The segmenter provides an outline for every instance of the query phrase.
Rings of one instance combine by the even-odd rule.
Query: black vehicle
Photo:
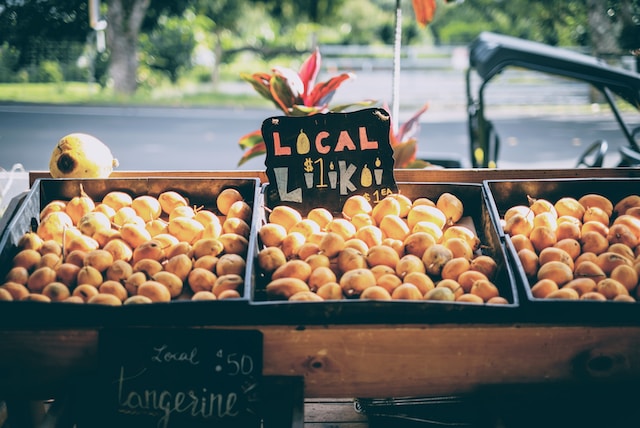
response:
[[[621,159],[618,166],[640,166],[640,144],[635,140],[640,131],[640,127],[630,127],[621,113],[621,102],[629,103],[636,110],[640,109],[640,75],[623,69],[614,67],[597,58],[566,49],[553,47],[544,44],[483,31],[469,46],[469,67],[466,74],[466,88],[470,158],[472,167],[477,168],[497,167],[500,150],[500,138],[492,122],[485,115],[485,90],[490,82],[507,68],[515,67],[574,79],[588,84],[600,93],[611,109],[625,142],[619,149]],[[602,167],[609,143],[605,140],[599,140],[591,143],[576,163],[576,167]],[[480,84],[474,85],[472,81],[474,76],[479,76]]]

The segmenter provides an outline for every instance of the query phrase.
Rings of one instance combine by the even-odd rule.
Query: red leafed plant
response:
[[[271,74],[267,73],[241,73],[241,78],[250,83],[261,96],[271,101],[287,116],[308,116],[320,113],[344,111],[356,106],[361,107],[372,106],[376,101],[370,100],[330,107],[330,103],[336,91],[342,83],[354,77],[353,73],[342,73],[323,82],[316,83],[322,58],[317,47],[312,54],[304,61],[298,72],[287,67],[274,67]],[[265,144],[259,129],[243,136],[238,143],[245,151],[239,162],[239,166],[252,158],[265,154]]]
[[[316,84],[321,58],[320,52],[316,49],[303,63],[299,72],[283,67],[273,67],[273,74],[263,73],[242,73],[241,77],[250,83],[261,96],[272,101],[287,116],[308,116],[319,113],[346,111],[354,107],[365,107],[374,105],[377,101],[369,100],[329,107],[330,102],[339,86],[344,82],[354,77],[353,73],[343,73],[324,82]],[[392,127],[390,131],[390,143],[394,151],[395,166],[399,168],[414,167],[422,167],[423,163],[416,161],[417,140],[414,136],[417,130],[419,117],[428,109],[426,104],[394,133]],[[265,144],[260,130],[256,130],[241,137],[239,144],[245,151],[239,162],[239,166],[252,158],[266,154]]]
[[[412,117],[400,125],[397,131],[394,134],[393,126],[390,130],[390,144],[393,150],[394,164],[394,168],[424,168],[431,165],[430,163],[416,158],[417,152],[417,139],[415,136],[419,128],[419,118],[428,110],[429,104],[427,103],[414,113]]]

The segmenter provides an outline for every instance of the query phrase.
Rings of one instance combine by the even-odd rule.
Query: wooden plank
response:
[[[269,376],[300,376],[304,377],[305,397],[314,398],[386,397],[452,395],[469,392],[482,385],[565,382],[592,382],[640,379],[640,326],[584,326],[520,325],[503,326],[411,325],[403,326],[373,325],[349,326],[243,326],[238,328],[260,329],[264,336],[264,375]],[[16,395],[36,399],[44,399],[69,385],[74,379],[91,373],[97,366],[97,330],[59,330],[45,331],[6,330],[0,332],[3,351],[0,355],[0,366],[14,368],[0,373],[0,396],[8,397]]]
[[[413,326],[386,328],[378,326],[307,328],[303,330],[267,327],[262,329],[265,339],[265,374],[274,373],[304,376],[306,397],[367,397],[441,395],[452,395],[468,392],[481,385],[565,381],[591,381],[604,378],[640,377],[640,327],[528,326]]]
[[[304,411],[304,417],[305,427],[310,428],[330,428],[334,427],[345,428],[366,428],[369,424],[366,416],[355,411],[353,399],[309,399],[305,400]]]
[[[424,169],[420,170],[412,169],[396,169],[394,175],[397,182],[471,182],[480,183],[484,180],[536,179],[567,179],[600,177],[605,178],[623,178],[640,176],[640,170],[632,168],[578,168],[574,169],[526,169],[520,170],[498,169]]]
[[[112,178],[164,177],[187,178],[213,178],[217,177],[236,178],[252,178],[257,177],[266,182],[266,171],[253,170],[237,170],[201,171],[151,171],[115,171],[109,176]],[[37,178],[51,178],[49,171],[30,171],[29,176],[29,183],[31,187]]]
[[[605,178],[631,178],[640,176],[640,169],[634,168],[587,168],[565,169],[526,169],[522,170],[500,169],[478,169],[452,168],[448,169],[428,168],[426,169],[395,169],[394,175],[397,182],[467,182],[480,183],[485,180],[530,179],[563,179],[600,177]],[[148,177],[169,177],[184,178],[207,177],[255,177],[260,178],[262,182],[267,182],[265,170],[196,171],[123,171],[117,170],[112,173],[111,178]],[[30,186],[38,178],[50,178],[48,171],[30,171],[29,180]]]

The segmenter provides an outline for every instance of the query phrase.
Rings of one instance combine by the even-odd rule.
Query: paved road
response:
[[[16,105],[0,105],[0,167],[8,169],[15,163],[20,163],[28,170],[45,170],[52,150],[58,139],[70,132],[81,131],[96,135],[108,144],[120,162],[120,168],[124,170],[207,170],[264,169],[264,158],[257,158],[238,168],[237,164],[242,152],[236,142],[242,135],[261,126],[262,120],[279,113],[271,110],[235,110],[214,108],[198,109],[34,106]],[[571,116],[548,115],[527,117],[497,116],[495,124],[503,140],[499,168],[568,168],[573,166],[580,153],[593,141],[602,137],[609,141],[612,155],[606,162],[612,167],[617,159],[616,148],[621,142],[616,126],[609,117],[599,115]],[[466,121],[462,107],[445,112],[436,110],[424,114],[419,133],[419,148],[425,158],[459,158],[465,166],[469,166]]]

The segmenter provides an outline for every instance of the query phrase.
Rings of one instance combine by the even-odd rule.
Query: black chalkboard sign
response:
[[[266,156],[265,163],[267,175],[274,198],[270,198],[274,203],[289,205],[306,212],[315,207],[321,206],[337,212],[346,199],[354,195],[362,195],[373,201],[382,199],[387,193],[398,192],[393,173],[393,151],[389,142],[390,116],[384,109],[370,108],[348,113],[330,113],[301,117],[280,116],[267,119],[263,122],[261,132],[266,145]]]
[[[98,425],[111,427],[126,426],[162,428],[177,427],[260,427],[259,404],[259,387],[261,378],[263,341],[261,332],[249,330],[175,329],[124,328],[103,330],[99,338],[99,361],[101,381],[99,397],[102,410]]]

